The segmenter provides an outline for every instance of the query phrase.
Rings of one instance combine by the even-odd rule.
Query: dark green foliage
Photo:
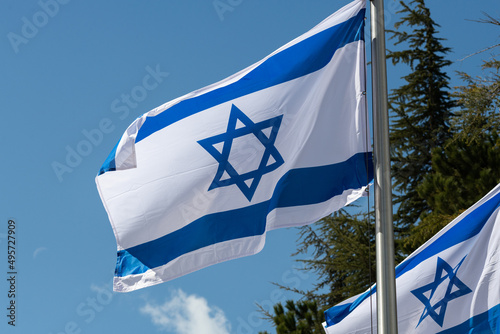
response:
[[[459,73],[465,85],[457,87],[455,95],[459,109],[452,118],[450,132],[452,136],[442,148],[437,147],[432,150],[432,166],[433,172],[425,175],[423,181],[417,188],[418,195],[426,201],[430,210],[421,215],[419,224],[413,227],[410,234],[404,241],[404,249],[410,251],[421,245],[459,214],[472,205],[500,182],[500,171],[498,167],[500,162],[500,120],[499,116],[500,108],[500,61],[493,58],[483,63],[483,76],[473,77],[465,73]],[[486,19],[477,22],[491,24],[500,28],[500,21],[486,14]],[[483,52],[500,46],[497,44],[474,54]]]
[[[483,69],[486,73],[481,77],[473,77],[465,73],[460,73],[462,79],[467,84],[459,87],[456,95],[461,109],[457,114],[452,123],[455,135],[455,139],[463,141],[468,144],[474,141],[479,143],[483,138],[484,133],[491,133],[491,131],[498,131],[500,128],[500,118],[499,114],[500,102],[500,61],[493,59],[483,63]]]
[[[301,229],[301,236],[297,254],[312,254],[312,258],[307,260],[298,260],[304,263],[304,270],[311,270],[317,274],[318,279],[314,290],[308,291],[306,295],[313,297],[322,305],[333,305],[365,290],[375,279],[375,256],[374,225],[364,216],[353,216],[344,211],[342,211],[332,216],[328,217],[317,223],[317,229],[306,226]]]
[[[499,135],[495,134],[483,134],[481,141],[471,142],[469,145],[463,141],[453,141],[442,151],[436,149],[433,153],[434,174],[428,175],[418,190],[420,195],[427,199],[433,213],[449,215],[453,215],[471,206],[481,197],[497,185],[500,180],[500,148],[497,144]]]
[[[324,334],[324,331],[322,327],[322,322],[324,322],[324,310],[319,309],[317,303],[314,301],[303,301],[295,302],[292,300],[288,300],[284,308],[280,302],[274,306],[274,316],[271,317],[276,327],[276,334]],[[259,334],[268,334],[266,332]]]
[[[430,208],[430,212],[422,214],[420,223],[412,228],[410,235],[404,241],[404,250],[411,251],[430,238],[455,217],[472,205],[500,182],[500,171],[498,167],[500,162],[500,61],[493,58],[483,63],[483,76],[473,77],[465,73],[459,73],[465,85],[457,87],[455,94],[460,108],[452,119],[451,132],[454,136],[441,148],[435,148],[432,152],[432,161],[433,173],[425,175],[423,182],[417,187],[418,195],[426,200]],[[487,19],[478,22],[496,25],[500,29],[500,21],[487,15]],[[500,46],[499,44],[488,48],[488,50]]]
[[[396,221],[398,226],[407,229],[417,222],[422,214],[430,210],[428,203],[418,194],[417,189],[425,176],[433,172],[431,151],[436,147],[443,147],[445,143],[451,136],[449,131],[450,119],[454,105],[449,93],[448,77],[443,69],[452,63],[443,57],[451,50],[441,44],[441,39],[436,37],[438,25],[431,19],[429,10],[425,5],[424,0],[414,0],[408,5],[401,1],[403,8],[400,12],[403,16],[401,20],[395,24],[396,31],[390,31],[396,45],[406,45],[406,50],[390,52],[388,56],[394,64],[402,63],[408,66],[411,72],[403,78],[406,83],[392,92],[389,99],[391,112],[391,131],[390,135],[392,159],[392,174],[395,190],[395,202],[397,209]],[[409,28],[410,32],[403,31],[403,27]]]
[[[484,64],[483,69],[488,72],[484,76],[473,78],[465,73],[461,75],[466,85],[458,87],[456,94],[460,108],[453,120],[452,132],[454,136],[448,142],[443,149],[435,148],[432,153],[432,161],[434,173],[426,175],[422,183],[417,189],[419,196],[426,199],[431,211],[422,215],[420,223],[411,230],[411,234],[404,240],[404,248],[408,250],[414,249],[430,238],[455,217],[460,213],[472,205],[500,182],[500,136],[500,120],[499,116],[500,100],[500,62],[493,59]]]
[[[469,143],[465,142],[466,137],[451,141],[443,150],[436,148],[432,153],[434,173],[427,175],[418,189],[419,196],[424,197],[431,208],[431,212],[423,214],[419,224],[412,228],[411,233],[404,241],[404,248],[412,251],[435,234],[459,214],[472,205],[500,182],[500,154],[499,137],[496,133],[484,132]]]

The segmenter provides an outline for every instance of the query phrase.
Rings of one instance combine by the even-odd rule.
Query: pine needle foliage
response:
[[[397,212],[394,222],[405,231],[418,222],[421,215],[430,210],[428,203],[418,193],[417,189],[426,175],[433,172],[431,151],[437,147],[442,147],[451,136],[449,131],[452,112],[455,104],[449,92],[449,78],[444,69],[452,63],[444,57],[450,52],[450,48],[442,46],[442,39],[437,37],[439,25],[432,18],[424,0],[413,0],[408,5],[402,1],[401,19],[395,25],[395,30],[389,31],[391,39],[395,39],[395,45],[405,48],[402,50],[389,52],[388,57],[395,65],[404,64],[411,72],[402,78],[405,83],[391,92],[389,99],[391,118],[391,126],[390,135],[393,185],[395,189],[394,202]]]

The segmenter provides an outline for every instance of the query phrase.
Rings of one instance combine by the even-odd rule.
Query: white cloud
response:
[[[38,255],[42,252],[47,250],[47,248],[45,247],[40,247],[36,249],[33,254],[33,259],[36,259]]]
[[[180,289],[172,293],[172,297],[162,305],[157,305],[149,302],[140,309],[141,313],[151,316],[152,322],[163,330],[180,334],[229,334],[230,330],[230,324],[226,318],[223,311],[216,307],[209,306],[207,300],[201,297],[194,295],[188,295]]]

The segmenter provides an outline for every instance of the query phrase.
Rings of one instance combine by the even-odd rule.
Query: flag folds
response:
[[[282,47],[257,63],[219,82],[171,101],[143,115],[130,125],[99,171],[96,181],[98,190],[110,220],[118,244],[118,256],[113,290],[126,292],[166,281],[216,263],[257,253],[264,247],[266,231],[278,228],[308,224],[318,220],[358,198],[372,177],[372,160],[366,114],[364,28],[365,0],[357,0],[341,9],[308,32]]]
[[[398,329],[400,333],[500,333],[500,184],[482,199],[458,217],[396,267],[396,282]],[[363,294],[354,297],[326,311],[326,333],[376,333],[376,296],[375,287]]]

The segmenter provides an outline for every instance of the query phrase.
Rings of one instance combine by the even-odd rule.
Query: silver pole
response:
[[[397,334],[397,318],[395,272],[392,209],[392,191],[390,167],[389,134],[388,100],[386,67],[384,9],[383,0],[371,0],[371,37],[372,59],[372,87],[374,143],[375,193],[376,249],[377,291],[377,326],[378,334]]]

